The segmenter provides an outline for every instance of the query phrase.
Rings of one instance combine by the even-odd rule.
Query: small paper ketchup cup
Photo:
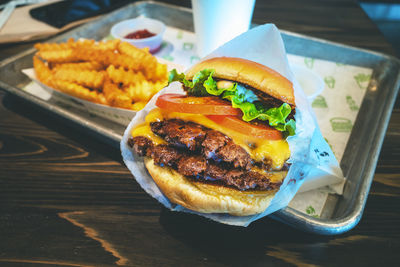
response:
[[[160,49],[166,27],[165,24],[160,21],[153,19],[141,17],[140,18],[136,18],[122,21],[114,25],[111,29],[111,34],[114,38],[119,39],[122,41],[127,42],[139,48],[144,48],[148,46],[150,53],[155,53]]]

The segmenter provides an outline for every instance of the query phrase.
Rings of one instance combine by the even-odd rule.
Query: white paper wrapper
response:
[[[155,107],[155,101],[159,94],[183,92],[178,84],[174,83],[157,94],[153,98],[142,111],[138,112],[125,131],[121,144],[122,155],[125,163],[143,189],[171,210],[195,213],[219,222],[234,225],[247,226],[253,221],[272,213],[277,210],[286,207],[310,172],[323,172],[339,180],[344,178],[337,161],[329,146],[323,138],[317,125],[316,119],[309,103],[298,82],[294,79],[288,63],[282,39],[275,25],[267,24],[255,28],[243,34],[222,46],[209,55],[204,59],[221,56],[238,57],[254,61],[269,67],[275,70],[293,82],[296,102],[296,135],[288,138],[291,154],[289,161],[292,165],[280,189],[272,200],[270,205],[263,213],[251,216],[241,217],[224,214],[208,214],[193,212],[172,203],[164,196],[145,169],[142,159],[131,152],[127,144],[132,128],[143,122],[147,113]]]

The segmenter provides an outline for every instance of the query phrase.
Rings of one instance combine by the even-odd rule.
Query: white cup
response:
[[[255,0],[192,0],[192,4],[194,20],[194,24],[197,41],[197,54],[202,57],[208,54],[220,46],[249,29],[254,8]]]

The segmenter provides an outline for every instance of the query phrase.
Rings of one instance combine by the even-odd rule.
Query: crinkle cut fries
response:
[[[155,57],[149,53],[148,49],[140,49],[128,43],[115,40],[97,42],[93,40],[75,40],[71,38],[66,43],[38,43],[34,46],[38,51],[32,60],[37,78],[43,83],[55,89],[70,95],[93,102],[126,109],[139,110],[143,108],[153,95],[166,86],[168,78],[167,65],[159,63]]]

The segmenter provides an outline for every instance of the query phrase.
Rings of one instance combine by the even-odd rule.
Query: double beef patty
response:
[[[233,143],[231,139],[218,131],[212,130],[198,124],[191,122],[186,122],[176,119],[172,119],[159,122],[154,122],[150,124],[152,131],[168,142],[168,144],[154,145],[151,140],[141,136],[131,138],[128,143],[138,155],[151,157],[157,165],[170,167],[176,170],[180,173],[191,178],[209,182],[217,183],[243,190],[253,189],[268,190],[279,188],[281,183],[271,183],[269,179],[271,175],[258,173],[260,172],[251,171],[252,162],[248,153],[241,147]]]
[[[207,159],[211,159],[217,162],[224,161],[222,162],[231,163],[236,168],[250,169],[251,165],[251,159],[248,153],[241,147],[233,143],[231,139],[218,131],[212,130],[198,124],[191,122],[186,122],[176,119],[172,119],[159,122],[150,123],[152,132],[163,138],[172,145],[177,147],[186,149],[192,152],[203,155]]]

